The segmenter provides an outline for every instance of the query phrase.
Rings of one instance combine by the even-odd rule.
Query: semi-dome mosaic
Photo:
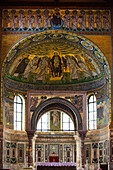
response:
[[[5,78],[6,84],[9,88],[17,88],[17,84],[21,84],[19,86],[20,90],[25,90],[25,91],[33,89],[35,90],[40,89],[54,89],[58,89],[69,90],[70,88],[74,90],[87,90],[99,88],[105,85],[107,80],[109,82],[109,68],[105,59],[104,55],[98,47],[93,43],[84,37],[73,33],[69,33],[65,31],[59,32],[61,31],[48,31],[35,34],[23,39],[13,46],[9,52],[6,57],[4,70],[5,74]]]

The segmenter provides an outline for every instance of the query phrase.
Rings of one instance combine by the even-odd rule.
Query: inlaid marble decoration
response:
[[[64,162],[73,162],[73,145],[71,144],[65,144],[64,147]]]
[[[58,146],[60,147],[60,156],[59,154],[60,158],[60,162],[63,162],[63,145]]]
[[[18,144],[18,163],[24,163],[24,144]]]
[[[37,159],[37,162],[44,162],[44,145],[42,144],[36,144],[35,147],[35,152],[36,156],[35,154],[35,159]],[[45,152],[45,158],[46,156],[46,150]],[[46,161],[46,158],[45,159]]]
[[[17,161],[17,153],[16,155],[17,149],[17,144],[15,143],[5,142],[5,149],[6,147],[5,154],[5,160],[8,164],[9,163],[15,164]]]
[[[58,157],[59,153],[59,145],[57,144],[50,144],[49,147],[49,155],[57,155]]]
[[[45,162],[48,162],[48,145],[45,145]]]
[[[89,164],[90,162],[91,164],[91,144],[85,144],[84,151],[85,149],[85,163],[86,161],[87,159]]]
[[[109,141],[107,139],[104,143],[104,162],[109,162]]]
[[[99,163],[103,163],[104,162],[103,158],[104,152],[104,143],[99,143]]]

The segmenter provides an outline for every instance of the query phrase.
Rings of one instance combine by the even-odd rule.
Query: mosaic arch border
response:
[[[3,83],[4,75],[6,75],[6,74],[5,70],[10,61],[15,57],[17,52],[16,48],[19,46],[23,48],[24,47],[29,45],[31,43],[27,40],[35,38],[39,40],[36,41],[40,41],[40,39],[42,36],[44,40],[45,37],[44,35],[51,33],[52,34],[68,34],[70,38],[69,40],[72,41],[76,42],[78,40],[76,39],[81,39],[81,45],[85,48],[91,52],[92,51],[96,58],[96,59],[100,60],[100,64],[104,70],[106,82],[107,84],[107,89],[109,92],[109,99],[111,99],[111,76],[110,65],[107,58],[100,48],[93,42],[89,39],[82,35],[80,35],[76,33],[71,32],[62,30],[51,30],[47,31],[41,31],[37,33],[34,33],[30,35],[28,35],[17,42],[11,47],[7,53],[7,54],[3,62],[2,66],[1,83],[1,93],[3,93]],[[111,113],[110,115],[110,122],[111,120]],[[110,108],[110,114],[111,112],[111,106]],[[26,40],[28,41],[26,44]],[[1,120],[3,119],[1,116]],[[2,101],[2,98],[1,96],[1,100]],[[1,101],[1,103],[2,106],[2,103]]]

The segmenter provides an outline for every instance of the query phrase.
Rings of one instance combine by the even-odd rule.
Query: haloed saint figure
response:
[[[55,131],[53,130],[57,131],[60,130],[61,126],[60,128],[61,114],[59,111],[55,110],[53,111],[51,111],[50,114],[50,121],[51,119],[50,123],[50,127],[51,131]]]
[[[52,73],[52,77],[61,77],[62,70],[61,65],[61,59],[57,52],[55,52],[53,57],[52,58],[51,63],[52,61],[52,69],[51,67]]]

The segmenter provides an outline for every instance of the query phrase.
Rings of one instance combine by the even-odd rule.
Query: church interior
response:
[[[23,169],[54,170],[98,170],[113,170],[113,79],[113,20],[113,4],[112,0],[35,0],[5,0],[0,3],[0,66],[1,86],[0,91],[1,95],[0,100],[0,169],[22,170]]]

